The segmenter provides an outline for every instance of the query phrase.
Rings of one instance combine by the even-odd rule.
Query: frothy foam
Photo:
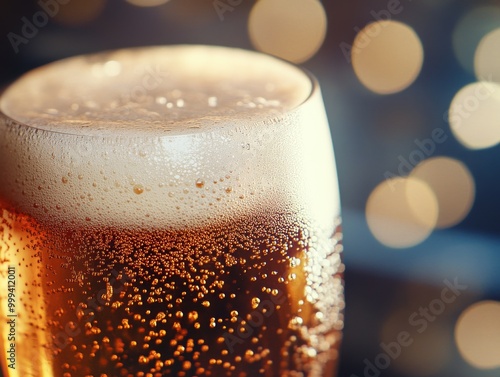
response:
[[[0,160],[5,168],[5,174],[0,175],[0,205],[28,214],[40,220],[68,224],[149,227],[178,227],[203,225],[220,220],[226,221],[264,209],[280,207],[289,211],[305,210],[317,223],[332,224],[333,214],[339,212],[337,183],[329,132],[320,94],[307,75],[298,69],[279,60],[256,53],[217,47],[184,46],[148,48],[73,58],[46,66],[27,74],[7,89],[0,101],[0,108],[7,117],[0,118]],[[161,73],[148,73],[148,67]]]
[[[242,50],[232,50],[229,54],[226,48],[179,46],[123,50],[102,54],[71,58],[48,65],[25,75],[6,91],[0,105],[2,110],[7,116],[34,127],[46,130],[87,135],[100,135],[107,132],[125,131],[142,133],[146,131],[162,134],[175,134],[206,130],[224,123],[239,121],[243,118],[278,114],[296,107],[307,98],[311,90],[311,83],[308,77],[295,67],[267,56]]]

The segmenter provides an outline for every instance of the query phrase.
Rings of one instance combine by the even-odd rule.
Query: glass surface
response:
[[[2,364],[5,376],[67,377],[170,376],[334,376],[343,322],[343,293],[339,196],[331,139],[318,84],[310,75],[287,63],[262,54],[235,49],[200,46],[174,46],[122,50],[59,61],[26,74],[8,88],[0,98],[0,194],[1,312],[0,329]]]

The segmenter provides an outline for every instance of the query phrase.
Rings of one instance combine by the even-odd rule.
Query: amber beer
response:
[[[68,59],[37,69],[20,78],[3,93],[0,102],[0,191],[1,315],[0,330],[2,367],[6,376],[66,377],[253,376],[334,376],[342,330],[343,293],[338,189],[330,135],[317,82],[302,70],[272,57],[236,49],[196,46],[177,46],[123,50]],[[15,274],[15,340],[10,342],[8,283]],[[15,348],[13,365],[11,343]]]

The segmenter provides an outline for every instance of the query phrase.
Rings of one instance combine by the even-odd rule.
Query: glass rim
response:
[[[299,65],[276,56],[257,51],[233,47],[214,45],[186,44],[174,44],[172,45],[155,45],[128,47],[124,48],[104,50],[83,54],[74,55],[61,59],[55,60],[27,71],[0,89],[0,127],[10,127],[14,126],[33,131],[50,135],[64,135],[84,139],[164,139],[184,137],[196,137],[196,135],[204,135],[223,130],[229,130],[240,125],[230,121],[222,119],[216,126],[203,129],[192,130],[169,134],[168,133],[162,134],[144,131],[140,133],[140,127],[136,128],[139,132],[131,133],[119,131],[111,133],[95,134],[88,134],[69,131],[48,129],[30,124],[16,119],[6,113],[2,106],[5,93],[10,88],[14,86],[18,80],[36,72],[54,63],[60,63],[74,59],[85,57],[97,56],[129,50],[168,48],[189,48],[196,47],[221,48],[236,51],[242,51],[262,56],[266,56],[296,69],[308,80],[309,86],[308,94],[294,106],[286,109],[280,109],[277,113],[269,114],[256,114],[251,117],[251,123],[253,127],[258,127],[265,123],[268,124],[269,120],[282,119],[285,114],[288,115],[298,112],[310,103],[313,98],[320,93],[320,86],[318,81],[314,74],[307,69]]]

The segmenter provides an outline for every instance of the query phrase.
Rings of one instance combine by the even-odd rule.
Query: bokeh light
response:
[[[426,182],[433,191],[437,199],[439,207],[439,213],[437,223],[437,228],[444,228],[453,226],[462,221],[469,213],[474,201],[475,195],[475,182],[468,168],[461,161],[446,157],[435,157],[426,160],[415,167],[412,172],[411,176]]]
[[[424,54],[421,42],[414,30],[405,24],[394,21],[381,21],[371,23],[358,33],[354,41],[351,52],[353,68],[358,78],[364,86],[375,93],[388,94],[399,92],[410,86],[417,78],[422,68]]]
[[[468,85],[464,87],[456,94],[451,103],[449,111],[449,119],[451,130],[458,141],[468,148],[473,149],[479,149],[491,147],[497,144],[500,140],[500,85],[495,83],[484,81],[480,81]]]
[[[62,5],[60,5],[58,10],[54,17],[54,20],[59,23],[68,26],[77,26],[91,22],[99,17],[105,8],[106,0],[72,0]]]
[[[500,302],[490,301],[483,301],[473,305],[464,311],[457,322],[455,330],[455,338],[457,346],[463,358],[471,365],[480,369],[492,369],[500,367]]]
[[[152,7],[159,6],[165,4],[171,0],[125,0],[129,3],[136,6],[143,7]]]
[[[472,73],[474,72],[474,53],[481,39],[492,30],[500,27],[500,8],[493,6],[482,6],[474,9],[465,14],[460,20],[453,31],[452,38],[453,49],[456,57],[463,68]]]
[[[259,0],[254,5],[249,16],[248,27],[249,36],[255,48],[263,52],[271,54],[295,63],[300,63],[309,59],[319,50],[326,36],[327,18],[322,3],[317,0]]]
[[[387,246],[395,248],[405,248],[419,244],[427,238],[435,227],[438,217],[438,202],[430,187],[419,179],[398,177],[389,179],[379,184],[369,196],[366,207],[366,219],[371,232],[378,241]]]
[[[476,76],[479,80],[500,82],[500,28],[498,28],[483,37],[476,50],[474,61],[474,65]]]

